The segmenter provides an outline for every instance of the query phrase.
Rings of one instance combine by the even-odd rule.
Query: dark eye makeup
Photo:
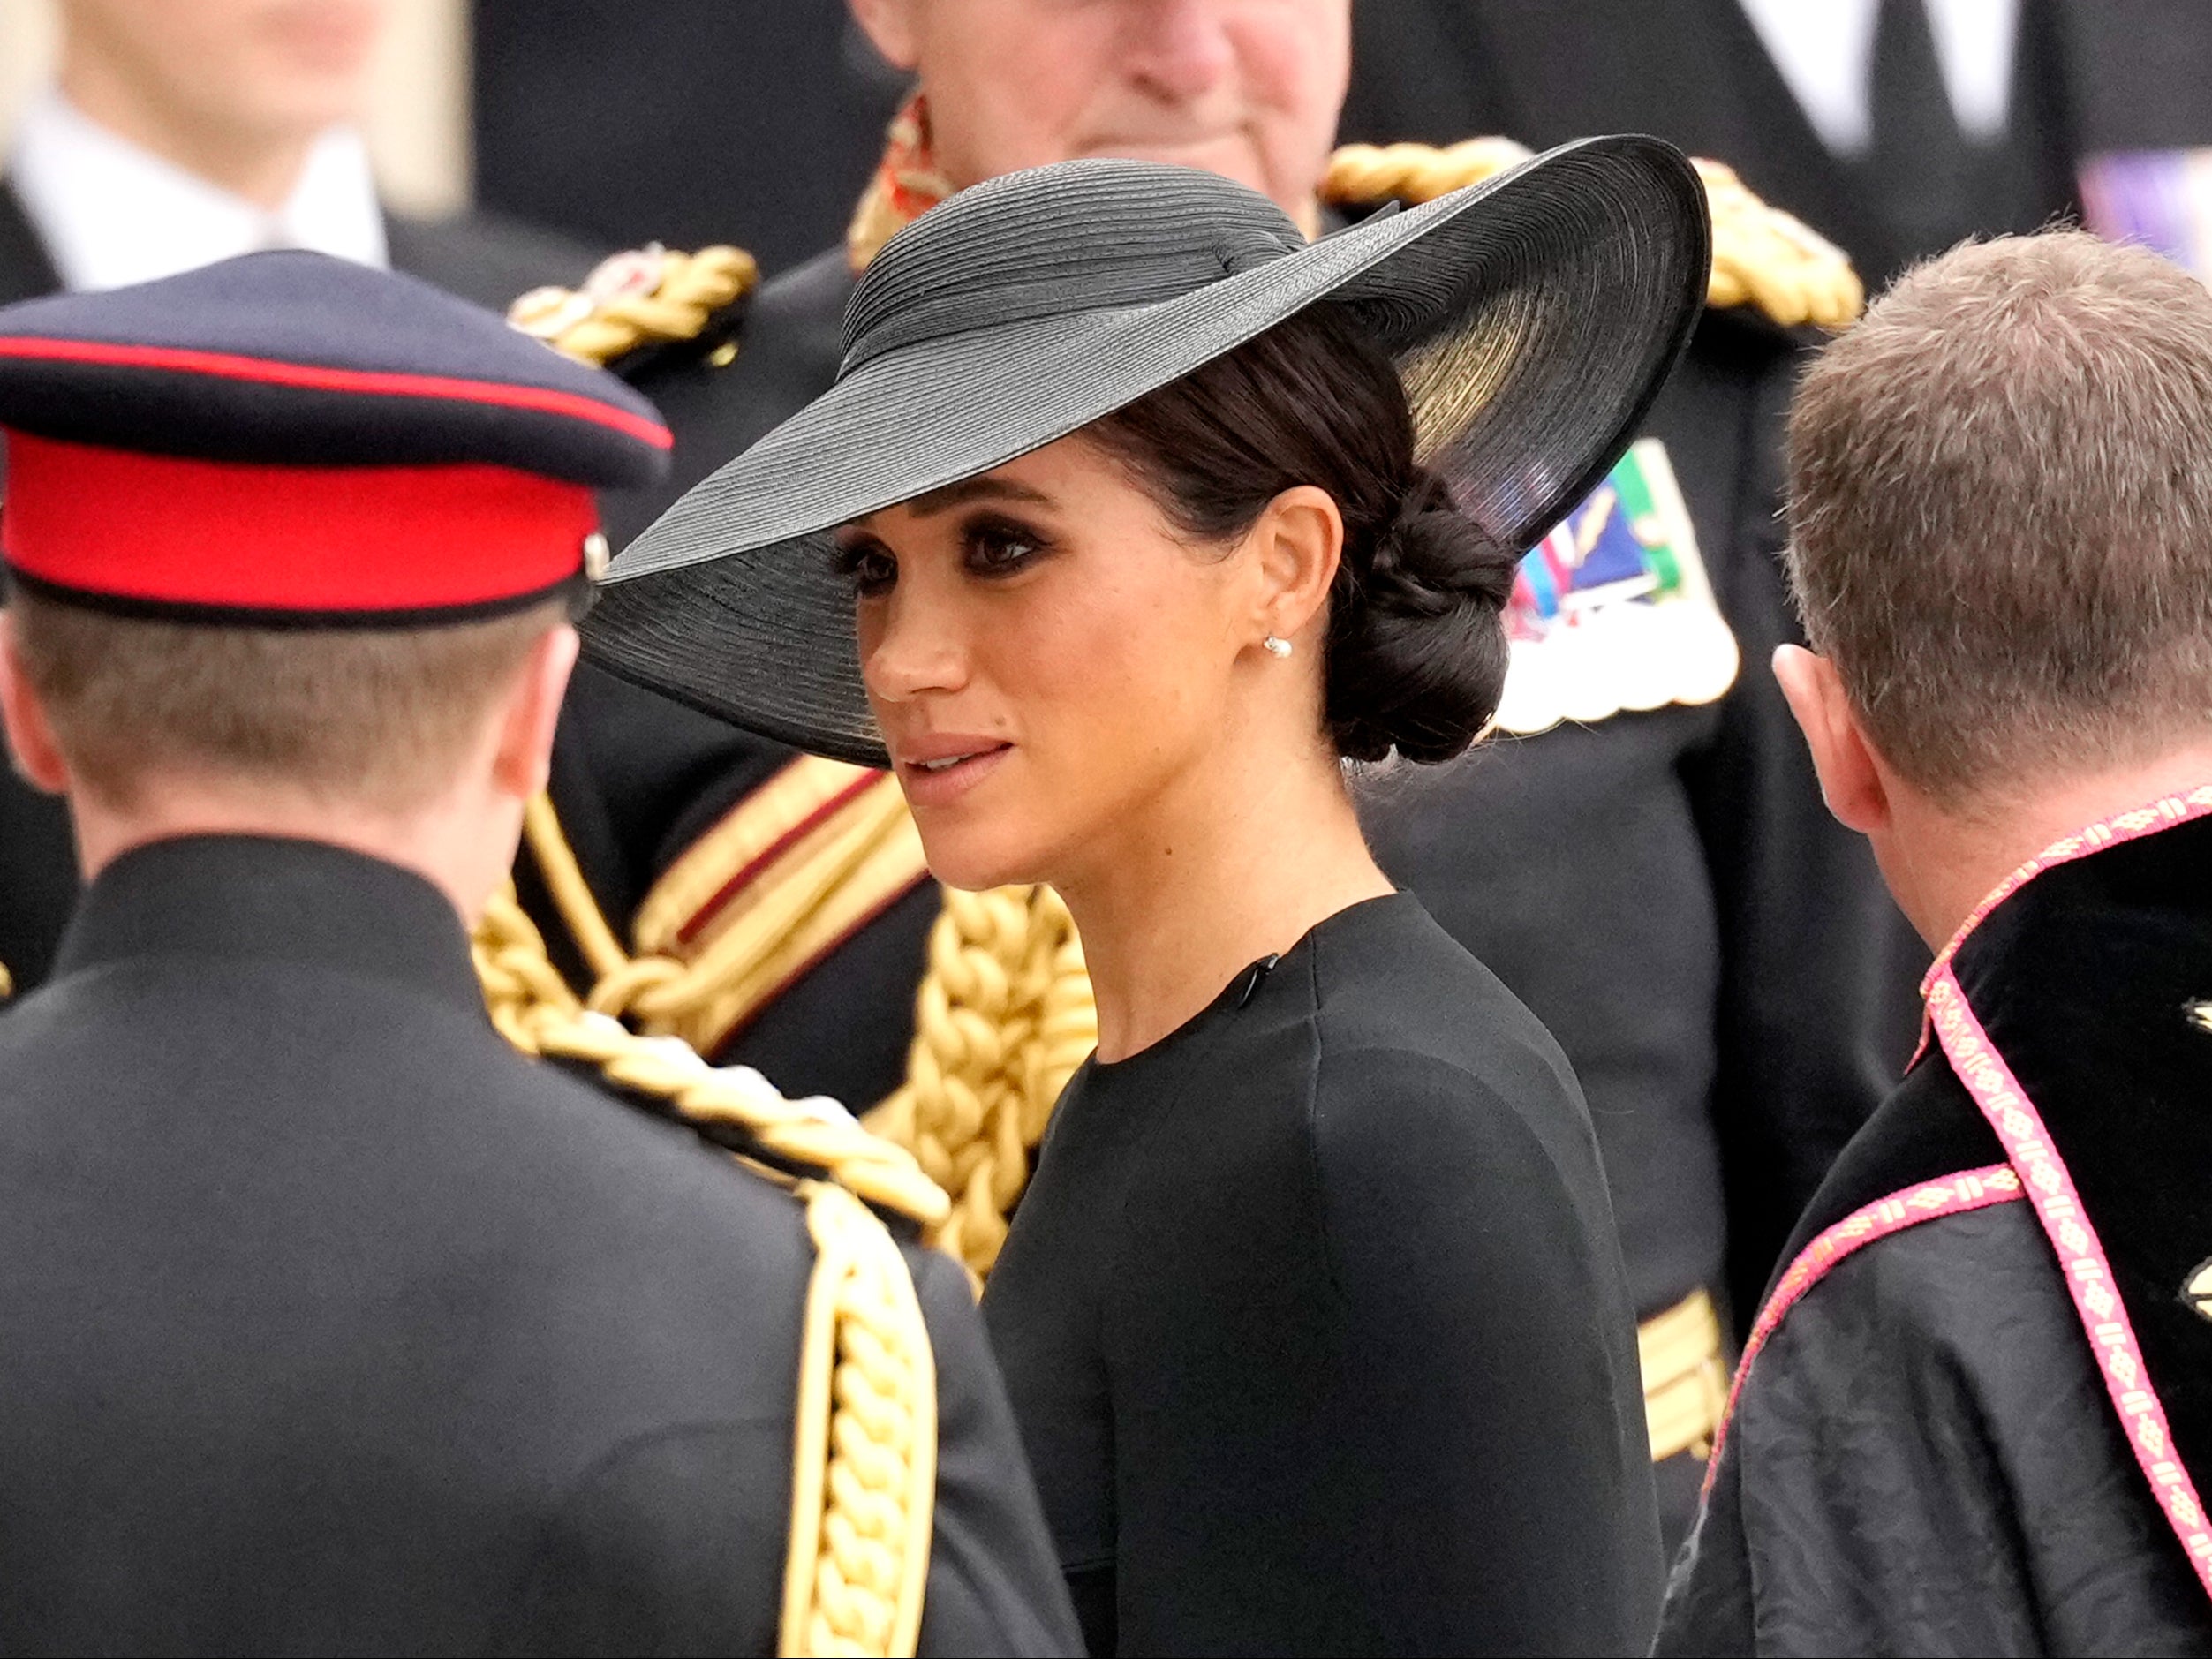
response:
[[[834,553],[834,564],[840,576],[862,597],[887,591],[896,580],[896,560],[880,540],[866,534],[849,534],[839,539]]]
[[[970,576],[985,580],[998,580],[1018,575],[1056,549],[1054,540],[1034,527],[1004,513],[984,511],[969,516],[959,527],[963,568]],[[841,534],[833,554],[834,568],[860,597],[873,597],[889,591],[897,582],[898,559],[880,538],[864,532],[849,530]]]
[[[971,574],[988,578],[1009,577],[1027,569],[1054,548],[1053,541],[1042,532],[1010,515],[981,511],[969,517],[961,527],[964,565]]]

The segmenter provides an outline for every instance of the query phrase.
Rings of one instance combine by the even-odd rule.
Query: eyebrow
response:
[[[1049,506],[1053,499],[1043,492],[1016,482],[985,475],[964,479],[926,493],[902,503],[918,517],[930,517],[978,500],[1008,501]],[[876,515],[871,514],[853,522],[864,523]]]

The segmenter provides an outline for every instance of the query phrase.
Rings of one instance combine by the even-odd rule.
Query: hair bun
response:
[[[1366,579],[1332,618],[1329,637],[1327,715],[1340,753],[1362,761],[1381,760],[1394,750],[1416,763],[1437,764],[1461,754],[1491,722],[1502,692],[1509,652],[1501,615],[1512,591],[1519,560],[1457,509],[1443,479],[1417,468],[1393,519],[1378,533]]]

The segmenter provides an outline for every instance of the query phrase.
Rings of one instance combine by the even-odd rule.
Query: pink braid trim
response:
[[[2173,1454],[2170,1429],[2101,1242],[2038,1112],[1974,1014],[1947,959],[1939,961],[1928,993],[1929,1016],[1946,1057],[1998,1135],[2051,1244],[2124,1431],[2162,1510],[2183,1544],[2207,1594],[2212,1596],[2212,1531],[2189,1472]]]
[[[1868,1204],[1823,1231],[1795,1257],[1762,1309],[1738,1366],[1704,1480],[1708,1491],[1718,1467],[1729,1425],[1756,1357],[1785,1315],[1816,1283],[1849,1256],[1882,1239],[1921,1223],[2023,1198],[2021,1180],[2011,1165],[1998,1164],[1902,1190]]]

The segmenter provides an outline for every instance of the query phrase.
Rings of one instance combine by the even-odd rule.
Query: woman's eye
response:
[[[1018,527],[985,524],[972,528],[968,534],[967,562],[975,573],[989,577],[1011,575],[1028,566],[1044,549],[1042,539]]]
[[[841,547],[836,554],[839,570],[859,595],[871,595],[887,591],[895,582],[897,569],[895,560],[879,545],[862,544]]]

